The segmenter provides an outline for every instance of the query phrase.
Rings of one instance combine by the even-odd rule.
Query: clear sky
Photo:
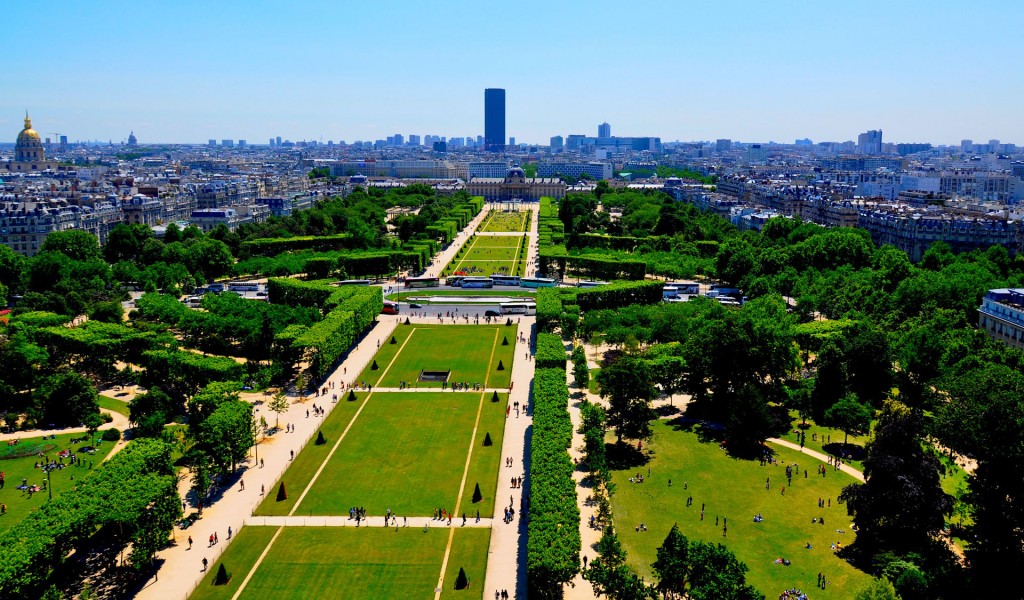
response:
[[[133,129],[141,142],[201,142],[229,137],[260,144],[277,135],[293,140],[375,140],[395,134],[482,135],[484,87],[507,89],[507,134],[521,141],[546,143],[552,135],[596,134],[598,123],[609,121],[613,135],[660,136],[664,141],[727,138],[744,141],[855,140],[858,133],[881,127],[885,141],[957,143],[964,138],[1024,143],[1024,70],[1021,65],[1024,4],[1018,1],[756,1],[525,1],[502,3],[481,1],[236,1],[232,0],[10,2],[4,5],[0,37],[0,139],[15,139],[26,107],[43,138],[59,132],[73,139],[125,140]]]

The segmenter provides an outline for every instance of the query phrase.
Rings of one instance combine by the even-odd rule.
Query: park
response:
[[[503,504],[497,493],[511,372],[517,340],[517,325],[442,325],[417,323],[397,326],[388,342],[381,345],[364,372],[355,380],[360,388],[340,393],[335,406],[320,426],[316,443],[305,444],[278,482],[268,488],[249,525],[242,530],[220,559],[213,563],[191,598],[230,598],[241,590],[241,597],[304,598],[320,594],[338,598],[428,597],[442,579],[442,597],[481,598],[495,507]],[[214,585],[222,563],[230,574],[226,585]],[[469,583],[468,589],[454,589],[462,568]],[[442,380],[419,381],[423,373],[446,373]]]
[[[479,232],[488,233],[522,233],[528,231],[530,220],[532,213],[529,211],[505,211],[491,210],[485,221],[478,229]]]
[[[524,275],[527,250],[527,238],[523,236],[496,236],[474,235],[470,240],[444,269],[445,275],[462,274],[473,276],[488,276],[493,274]]]

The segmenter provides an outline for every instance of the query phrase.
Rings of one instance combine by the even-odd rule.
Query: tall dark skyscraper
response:
[[[486,151],[501,152],[505,150],[505,89],[489,88],[485,90],[485,128],[484,143]]]

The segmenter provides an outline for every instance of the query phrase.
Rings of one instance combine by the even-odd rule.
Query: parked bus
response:
[[[502,315],[509,315],[513,314],[526,315],[536,315],[536,304],[533,302],[507,302],[499,305],[499,310]]]
[[[545,278],[537,277],[531,278],[523,277],[520,281],[520,287],[528,288],[555,287],[557,284],[557,280],[550,278]]]
[[[192,296],[188,296],[184,299],[182,301],[187,307],[192,308],[197,308],[201,307],[202,296],[194,295]]]
[[[385,300],[383,303],[383,307],[381,313],[382,314],[396,315],[399,314],[399,303]]]
[[[493,281],[494,285],[507,286],[520,286],[521,280],[519,276],[510,276],[506,275],[492,274],[491,277]]]
[[[610,285],[610,282],[600,281],[581,281],[577,283],[577,288],[592,288],[606,285]]]
[[[404,287],[409,288],[422,288],[439,287],[440,283],[439,278],[435,277],[410,277],[405,279]]]
[[[663,287],[663,300],[678,298],[680,294],[679,288],[672,286],[667,285]]]
[[[489,277],[466,277],[458,284],[463,288],[492,288],[495,282]]]
[[[366,279],[354,279],[352,280],[344,280],[336,282],[335,285],[341,286],[350,285],[370,285],[371,281]]]
[[[227,287],[229,291],[240,292],[246,292],[250,291],[254,292],[260,290],[260,284],[256,282],[229,282]]]
[[[465,279],[465,276],[450,276],[446,278],[445,283],[448,286],[455,287],[459,287],[463,279]]]
[[[695,282],[685,281],[681,282],[670,282],[666,283],[666,286],[674,287],[678,289],[678,294],[683,295],[699,295],[699,284]]]

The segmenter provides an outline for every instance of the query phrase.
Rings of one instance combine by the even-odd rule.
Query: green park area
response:
[[[473,276],[487,276],[495,274],[522,275],[525,269],[526,249],[526,236],[481,236],[477,235],[472,237],[445,268],[445,276],[457,273]]]
[[[383,344],[372,361],[359,376],[358,380],[376,387],[399,387],[404,382],[409,386],[428,389],[443,387],[439,381],[419,381],[423,371],[439,372],[449,371],[448,384],[465,382],[471,385],[475,383],[490,388],[505,388],[509,386],[518,330],[518,325],[414,325],[399,325],[389,343]]]
[[[55,497],[75,485],[75,480],[102,462],[116,443],[109,441],[101,441],[96,446],[96,440],[103,434],[99,431],[91,442],[87,433],[58,434],[52,439],[39,437],[0,442],[0,470],[3,474],[4,483],[0,493],[0,503],[6,505],[6,512],[0,516],[0,532],[5,531],[21,521],[32,511],[46,502],[51,491]],[[59,464],[70,465],[69,457],[59,457],[65,451],[75,455],[83,462],[52,470],[48,476],[38,465],[48,459]],[[28,486],[38,486],[40,491],[31,492],[18,488],[24,484]],[[91,454],[86,448],[96,448]]]
[[[617,457],[612,479],[617,488],[612,500],[619,538],[628,554],[629,564],[641,575],[650,578],[657,550],[674,523],[688,539],[725,544],[749,569],[746,581],[771,599],[791,588],[813,589],[819,572],[831,583],[822,594],[832,598],[850,598],[868,583],[871,577],[837,556],[832,544],[846,548],[856,537],[845,507],[835,501],[843,487],[856,481],[850,476],[827,467],[825,478],[816,472],[822,463],[797,451],[772,445],[777,464],[737,459],[728,455],[716,442],[702,442],[697,431],[676,421],[653,423],[654,438],[642,448],[650,461],[645,461],[638,451]],[[791,481],[787,481],[786,466],[799,467]],[[639,474],[644,476],[643,484],[629,482]],[[753,520],[758,513],[764,518],[759,523]],[[642,522],[648,531],[636,530]],[[826,507],[817,507],[821,498]]]
[[[499,394],[497,402],[493,401],[493,394],[480,392],[375,392],[359,395],[358,400],[336,407],[322,428],[326,444],[307,444],[283,478],[289,498],[277,502],[275,485],[257,511],[261,515],[347,515],[350,507],[363,507],[371,515],[382,515],[389,508],[399,516],[430,516],[437,507],[474,517],[477,511],[485,517],[493,514],[507,394]],[[476,485],[480,486],[483,500],[473,503],[472,497]],[[492,445],[484,445],[488,436]]]
[[[191,598],[195,600],[220,600],[233,598],[265,549],[269,550],[246,584],[239,598],[274,598],[278,600],[314,598],[358,599],[433,598],[450,540],[450,550],[442,584],[441,598],[482,598],[490,531],[486,528],[469,528],[453,530],[446,528],[415,528],[297,527],[250,527],[243,529],[219,561],[213,563]],[[222,562],[231,577],[226,585],[214,585],[215,576]],[[455,590],[455,582],[460,568],[465,570],[469,583],[468,589]]]
[[[528,220],[529,212],[509,211],[491,211],[486,220],[479,229],[480,232],[490,233],[511,232],[525,232],[528,224]]]

